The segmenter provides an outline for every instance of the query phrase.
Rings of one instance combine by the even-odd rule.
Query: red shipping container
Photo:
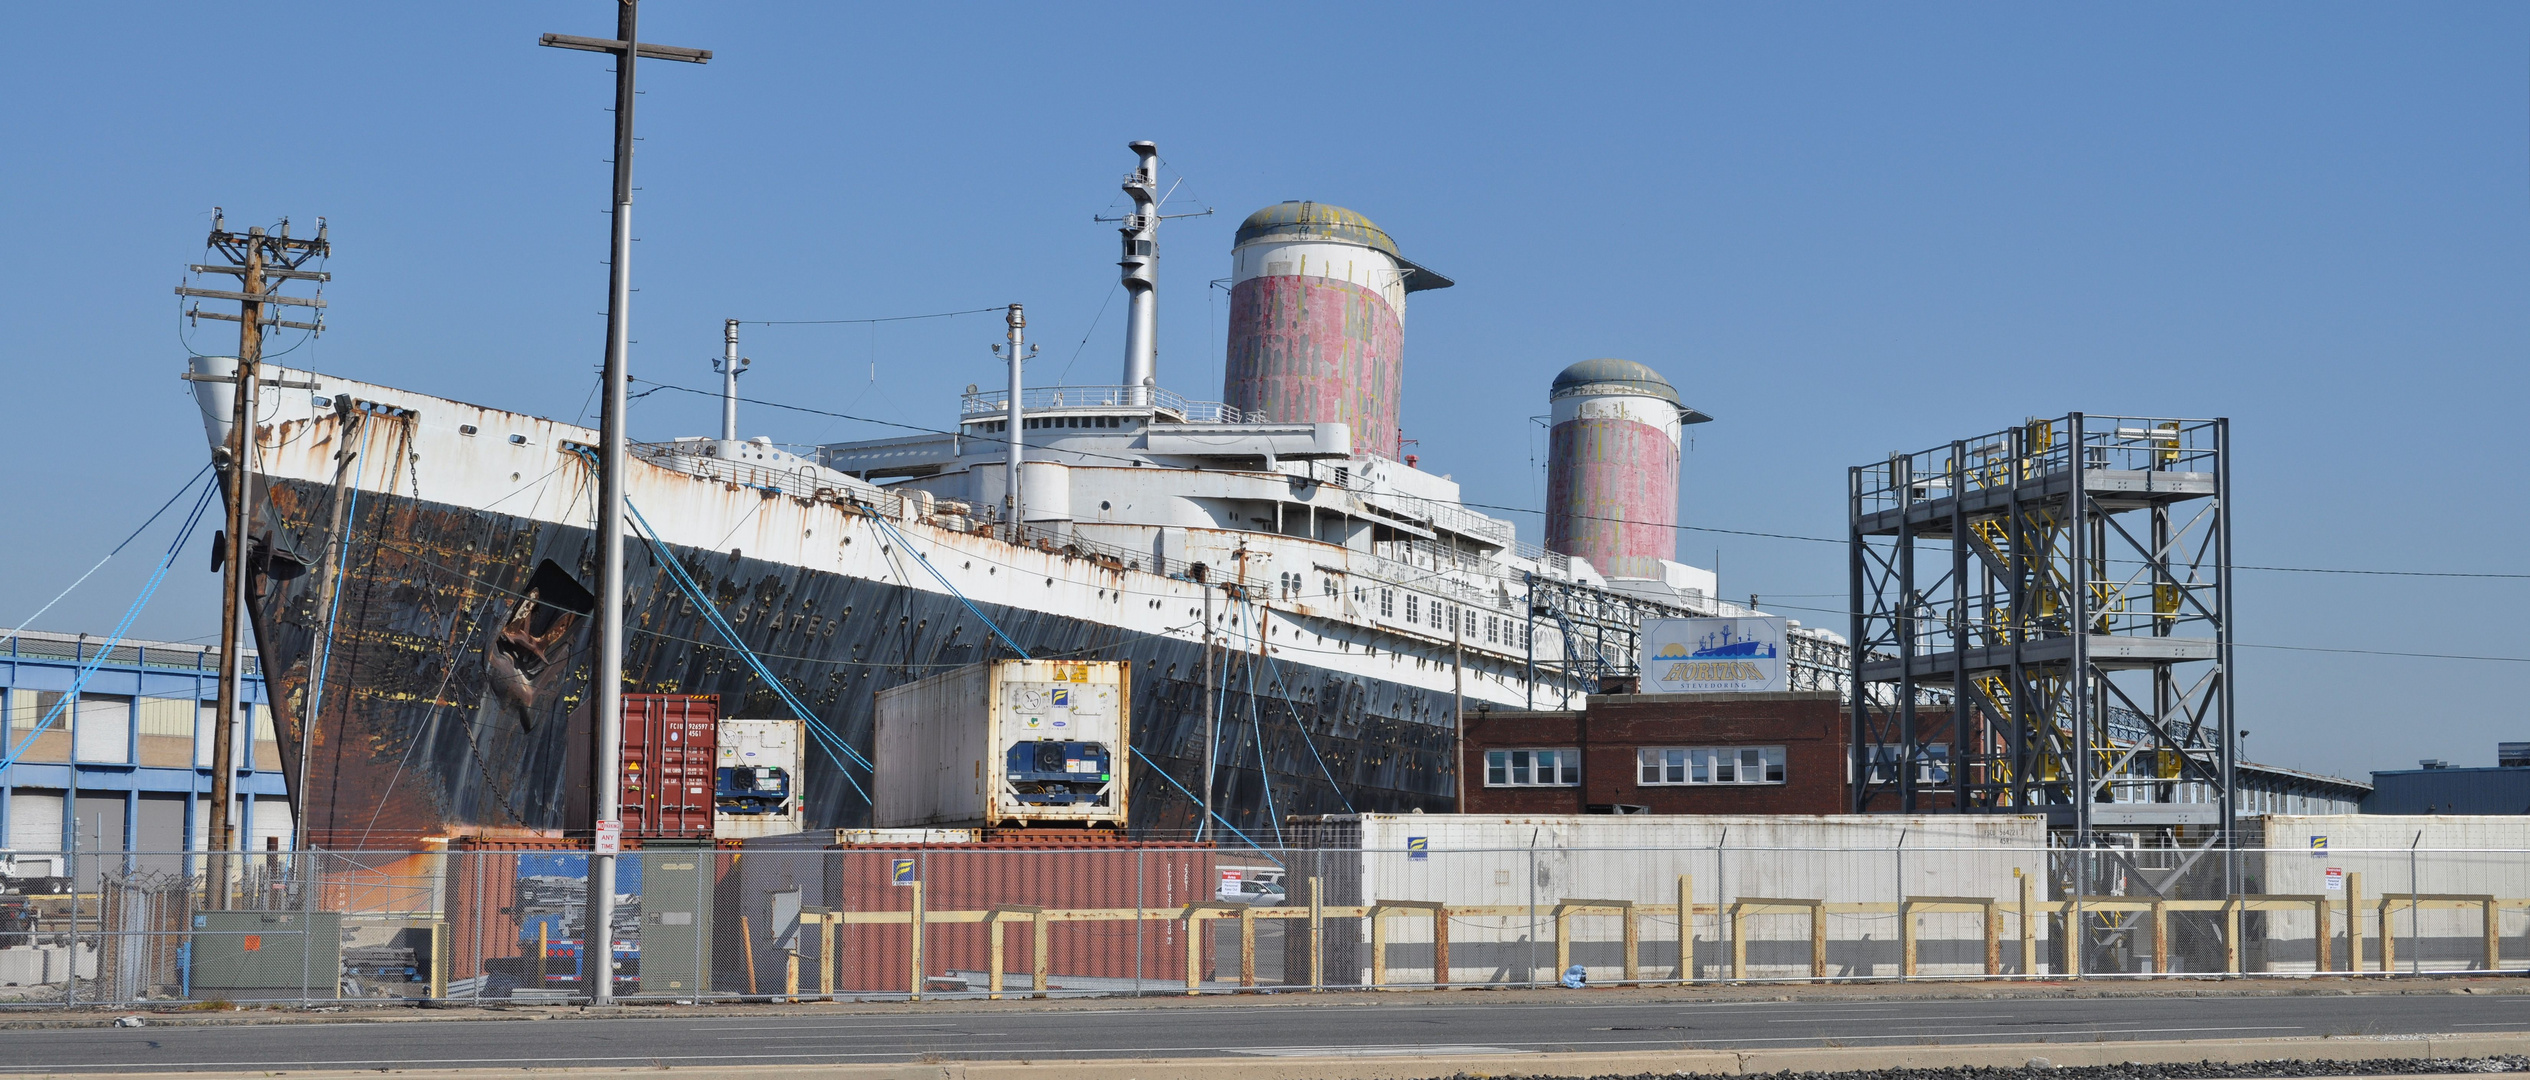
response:
[[[1149,914],[1137,925],[1133,920],[1055,923],[1050,927],[1048,969],[1058,987],[1066,978],[1141,979],[1156,986],[1182,983],[1186,966],[1182,914],[1185,904],[1217,899],[1216,851],[1182,844],[1100,840],[1074,832],[1069,840],[926,846],[842,846],[828,851],[828,904],[841,911],[903,911],[911,909],[911,888],[894,884],[896,859],[914,859],[927,912],[978,911],[1001,905],[1026,905],[1051,909],[1143,909]],[[841,991],[901,993],[908,989],[910,962],[907,926],[858,924],[839,928],[836,988]],[[932,923],[926,926],[926,975],[985,971],[990,963],[986,927],[976,923]],[[1004,924],[1006,968],[1014,986],[1024,986],[1034,966],[1029,921],[1023,916]],[[1202,940],[1201,968],[1209,978],[1215,960],[1209,936]]]
[[[716,742],[719,701],[718,695],[623,694],[620,774],[622,827],[624,838],[707,839],[712,836],[716,774]]]

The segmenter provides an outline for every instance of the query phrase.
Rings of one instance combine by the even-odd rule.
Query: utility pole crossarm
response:
[[[235,301],[246,303],[259,303],[323,308],[328,305],[322,298],[303,298],[264,293],[213,290],[179,286],[174,289],[176,295],[196,298]]]
[[[548,33],[541,36],[539,44],[543,46],[595,52],[622,53],[627,43],[620,39],[601,39]],[[714,56],[711,50],[641,43],[637,46],[639,58],[679,61],[699,64],[706,63]]]

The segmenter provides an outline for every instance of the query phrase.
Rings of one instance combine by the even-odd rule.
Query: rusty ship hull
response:
[[[253,629],[275,696],[285,760],[301,811],[314,847],[400,851],[456,836],[585,832],[592,588],[597,583],[592,470],[578,450],[595,432],[557,422],[295,371],[325,392],[291,395],[259,416]],[[875,692],[954,666],[1010,654],[994,627],[1032,655],[1130,661],[1133,746],[1148,757],[1134,777],[1132,833],[1178,836],[1198,825],[1204,742],[1202,584],[1185,576],[1051,544],[1017,545],[873,504],[861,490],[803,492],[781,483],[746,484],[637,461],[629,498],[658,534],[658,547],[633,543],[627,573],[626,690],[722,695],[725,716],[787,716],[786,706],[715,632],[659,562],[661,549],[679,562],[762,662],[835,733],[867,754]],[[1504,706],[1520,700],[1515,656],[1458,652],[1477,677],[1444,669],[1452,643],[1429,641],[1420,653],[1353,642],[1336,613],[1292,600],[1217,616],[1218,809],[1230,825],[1267,844],[1288,814],[1452,809],[1454,693]],[[867,824],[869,775],[817,756],[808,765],[804,807],[813,828]],[[221,437],[226,402],[219,388],[199,392],[211,436]]]

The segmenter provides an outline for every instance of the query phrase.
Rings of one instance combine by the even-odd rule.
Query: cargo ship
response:
[[[1572,363],[1547,387],[1555,418],[1545,547],[1520,542],[1512,522],[1467,507],[1452,479],[1422,470],[1398,437],[1407,298],[1455,283],[1412,261],[1365,215],[1304,200],[1259,209],[1236,230],[1224,384],[1216,400],[1166,390],[1155,367],[1159,205],[1156,148],[1135,142],[1121,264],[1130,306],[1122,377],[1108,385],[972,389],[922,435],[805,447],[738,435],[736,323],[730,325],[720,432],[633,445],[625,489],[635,522],[627,569],[626,691],[720,695],[722,716],[800,718],[832,739],[803,763],[802,807],[810,828],[867,823],[876,693],[997,657],[1110,660],[1129,664],[1132,835],[1177,836],[1216,828],[1270,845],[1288,815],[1452,809],[1455,729],[1460,710],[1566,706],[1631,665],[1631,629],[1645,616],[1748,614],[1714,597],[1714,574],[1673,560],[1682,426],[1707,419],[1649,366],[1610,358]],[[585,768],[596,562],[594,430],[559,420],[266,364],[267,389],[255,420],[252,626],[285,727],[281,744],[311,845],[330,849],[403,849],[452,836],[563,835],[588,830]],[[234,359],[194,357],[191,383],[213,448],[228,439]],[[1021,351],[1025,313],[1014,304],[1005,318],[1011,351]],[[1803,669],[1833,679],[1834,658]]]

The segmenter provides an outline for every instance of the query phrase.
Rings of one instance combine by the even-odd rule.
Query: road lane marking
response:
[[[1371,1057],[1455,1055],[1505,1055],[1536,1054],[1544,1051],[1488,1046],[1442,1045],[1339,1046],[1313,1046],[1228,1048],[1229,1053],[1253,1056],[1286,1057]]]
[[[1954,1020],[2013,1018],[2019,1015],[2015,1013],[1997,1014],[1965,1014],[1955,1017],[1905,1017],[1887,1016],[1846,1019],[1795,1018],[1783,1019],[1772,1019],[1767,1022],[1780,1024],[1789,1023],[1892,1023],[1922,1021],[1939,1023]]]

